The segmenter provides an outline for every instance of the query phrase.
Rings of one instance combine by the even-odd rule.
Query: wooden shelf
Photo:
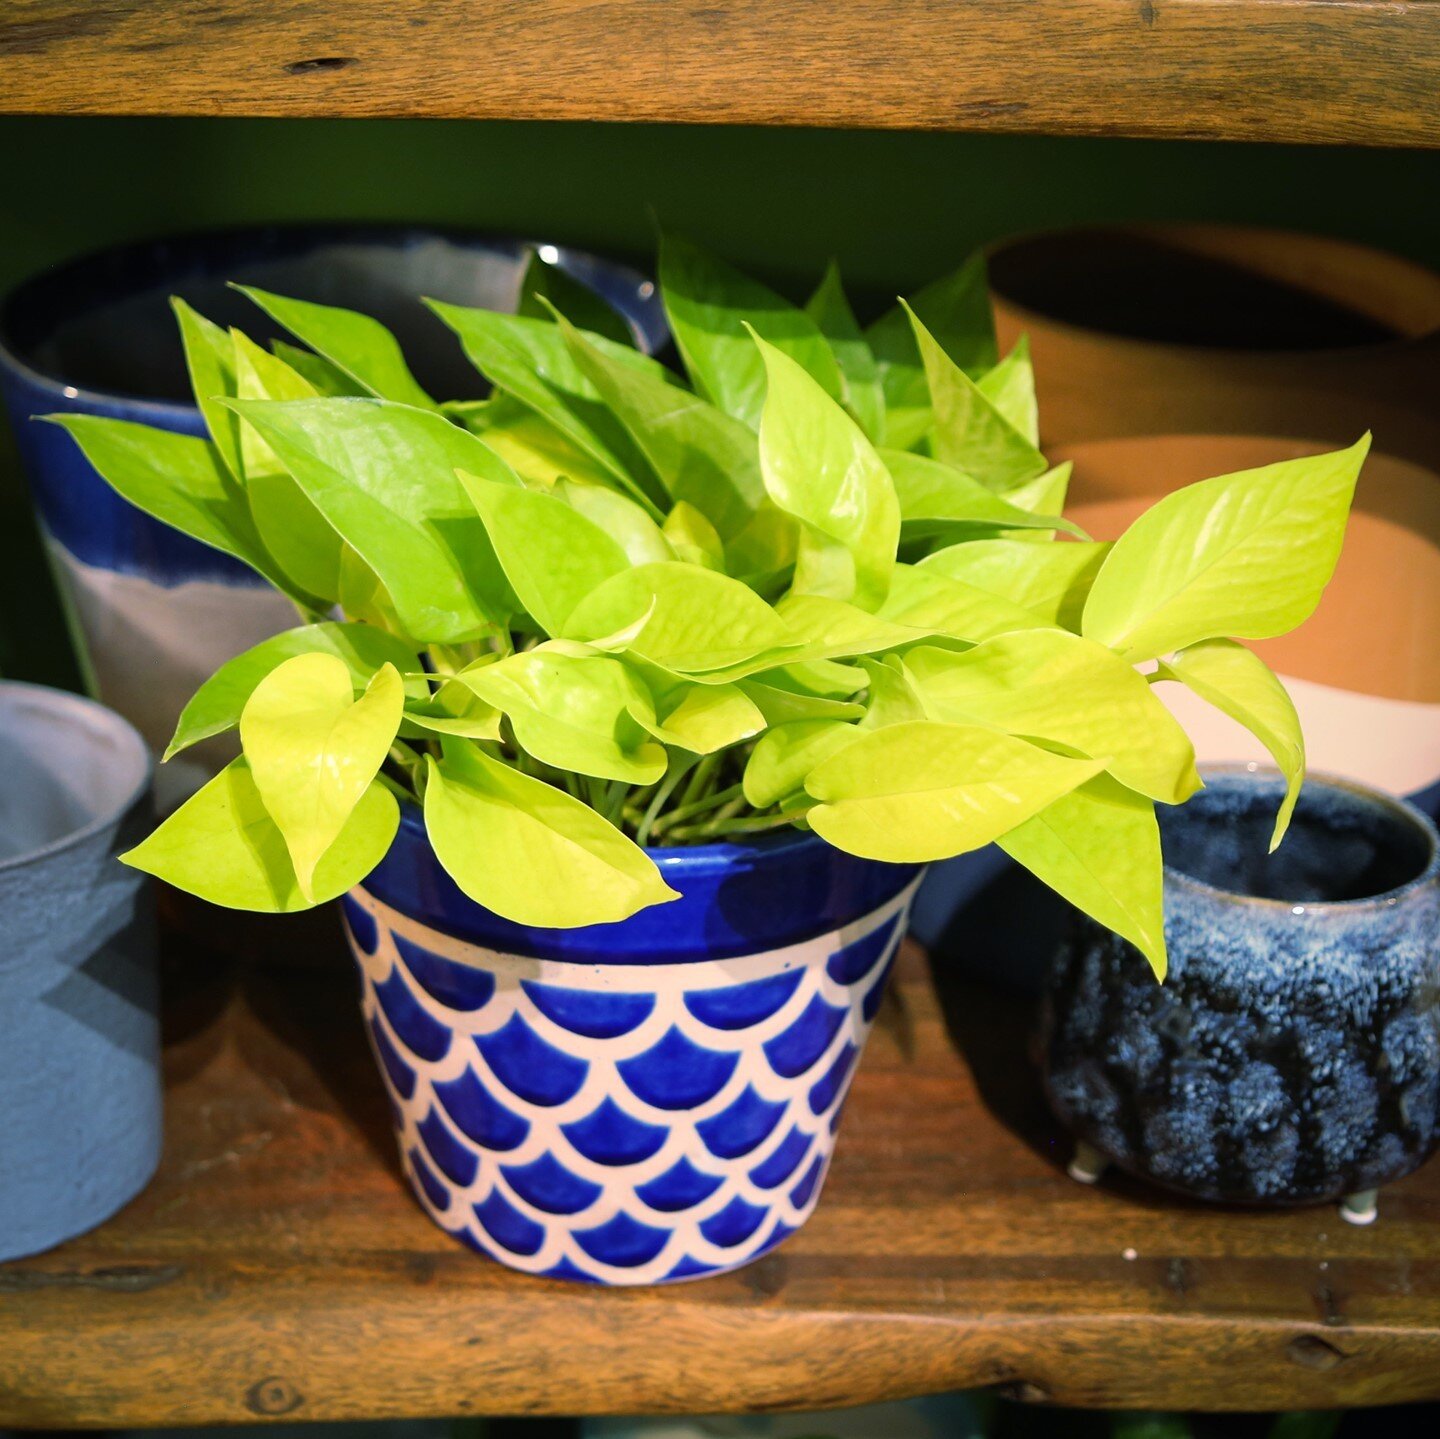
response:
[[[213,957],[190,954],[169,1010],[167,1157],[149,1190],[99,1231],[32,1260],[0,1266],[0,1427],[73,1427],[438,1415],[823,1408],[958,1387],[996,1385],[1021,1398],[1076,1404],[1179,1408],[1319,1407],[1440,1397],[1440,1163],[1394,1187],[1369,1230],[1342,1224],[1333,1208],[1260,1213],[1192,1208],[1123,1181],[1089,1190],[1063,1177],[1067,1148],[1045,1110],[1024,1051],[1028,1007],[972,985],[935,990],[920,954],[908,952],[855,1086],[832,1175],[814,1220],[779,1251],[738,1274],[659,1290],[607,1291],[514,1275],[458,1246],[432,1225],[408,1196],[394,1157],[385,1102],[361,1033],[349,963],[335,950],[319,970],[229,970]]]
[[[870,0],[352,0],[172,0],[85,6],[70,0],[13,0],[0,19],[0,110],[11,113],[88,114],[453,117],[813,125],[1416,145],[1440,145],[1440,3],[1351,0]]]

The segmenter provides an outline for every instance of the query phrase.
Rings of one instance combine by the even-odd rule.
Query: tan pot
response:
[[[1253,646],[1284,679],[1300,712],[1312,769],[1344,775],[1399,793],[1417,795],[1440,783],[1440,475],[1389,455],[1372,453],[1365,464],[1338,569],[1313,617],[1292,634]],[[1067,513],[1097,539],[1115,539],[1141,511],[1165,493],[1197,480],[1317,452],[1329,446],[1312,441],[1226,435],[1171,435],[1088,442],[1054,448],[1051,458],[1075,463]],[[1265,752],[1247,732],[1176,685],[1165,684],[1157,690],[1192,732],[1201,762],[1265,760]]]
[[[1088,228],[1010,239],[990,253],[990,274],[998,332],[1006,350],[1024,332],[1032,345],[1044,444],[1138,434],[1226,433],[1305,435],[1340,444],[1370,429],[1385,452],[1440,468],[1440,276],[1415,262],[1348,241],[1248,227],[1172,224]]]

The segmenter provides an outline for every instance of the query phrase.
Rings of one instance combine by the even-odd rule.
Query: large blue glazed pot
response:
[[[669,336],[653,283],[634,271],[573,249],[456,232],[333,225],[236,229],[126,245],[69,262],[22,284],[0,304],[0,388],[93,692],[136,724],[154,750],[164,749],[179,711],[200,683],[226,659],[297,620],[292,606],[243,564],[149,518],[112,492],[62,430],[29,421],[35,414],[82,413],[135,421],[195,436],[206,432],[191,398],[169,296],[177,293],[218,324],[239,326],[263,342],[284,335],[254,305],[226,285],[233,280],[309,300],[352,307],[376,315],[398,335],[422,385],[444,400],[475,397],[484,387],[447,330],[418,301],[422,294],[465,305],[513,311],[532,248],[604,297],[632,325],[638,345],[653,353]],[[176,759],[161,772],[163,807],[184,796],[229,756],[214,744]]]
[[[1090,1150],[1075,1177],[1092,1178],[1103,1160],[1200,1200],[1257,1204],[1299,1204],[1349,1197],[1347,1216],[1363,1223],[1374,1217],[1373,1191],[1420,1166],[1440,1140],[1440,838],[1429,818],[1407,803],[1346,780],[1308,779],[1286,840],[1273,857],[1265,851],[1283,783],[1272,770],[1204,770],[1206,788],[1180,808],[1162,811],[1169,976],[1161,986],[1133,947],[1086,919],[1056,961],[1042,1007],[1045,1084],[1057,1116]]]
[[[424,1210],[454,1237],[518,1271],[608,1285],[634,1285],[694,1278],[736,1268],[771,1250],[804,1223],[819,1197],[852,1073],[879,1006],[921,870],[855,859],[806,834],[650,853],[680,898],[617,923],[572,930],[530,929],[501,919],[463,896],[433,857],[418,811],[410,807],[387,859],[342,903],[362,979],[364,1019],[390,1095],[404,1169]]]
[[[115,856],[142,837],[150,822],[150,756],[139,734],[118,716],[87,699],[27,684],[4,682],[0,684],[0,762],[6,778],[0,797],[0,911],[6,930],[0,965],[0,1261],[40,1252],[104,1221],[146,1185],[159,1159],[161,1141],[156,962],[151,886],[145,876],[120,864]]]

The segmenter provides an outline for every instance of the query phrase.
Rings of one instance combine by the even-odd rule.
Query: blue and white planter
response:
[[[420,1204],[437,1224],[478,1251],[526,1273],[610,1285],[648,1284],[700,1277],[743,1266],[781,1243],[805,1221],[819,1198],[853,1071],[879,1006],[921,871],[860,860],[798,833],[751,844],[651,852],[680,899],[617,923],[577,930],[532,930],[500,919],[462,896],[433,858],[418,813],[410,810],[388,858],[343,903],[361,975],[365,1022],[391,1098],[403,1165]]]
[[[655,353],[669,341],[656,286],[637,272],[573,249],[459,232],[349,226],[288,226],[230,230],[124,245],[65,263],[22,284],[0,303],[0,388],[92,693],[137,725],[155,753],[163,749],[179,711],[204,679],[233,655],[296,622],[294,607],[243,564],[153,520],[114,493],[63,431],[30,420],[52,412],[100,415],[203,437],[204,423],[192,401],[169,296],[179,294],[216,323],[238,325],[263,342],[285,334],[226,283],[235,280],[306,299],[360,309],[385,321],[402,341],[421,381],[444,399],[476,396],[485,388],[446,329],[418,302],[421,294],[473,306],[513,311],[531,248],[604,297],[630,324],[640,347]],[[164,767],[157,780],[161,810],[172,807],[230,757],[223,743],[198,746]]]

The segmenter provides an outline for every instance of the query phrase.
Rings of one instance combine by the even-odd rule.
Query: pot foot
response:
[[[1339,1209],[1341,1217],[1348,1223],[1359,1226],[1365,1226],[1374,1222],[1378,1216],[1377,1189],[1369,1189],[1346,1196],[1341,1202]]]
[[[1088,1185],[1094,1185],[1100,1180],[1107,1166],[1107,1162],[1103,1155],[1091,1145],[1083,1141],[1077,1141],[1072,1159],[1067,1169],[1068,1176],[1077,1182]]]

